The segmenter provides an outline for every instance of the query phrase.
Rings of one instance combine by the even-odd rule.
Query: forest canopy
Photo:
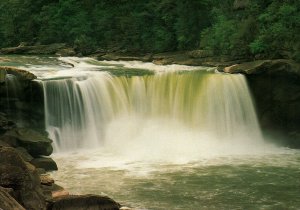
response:
[[[22,41],[31,45],[57,43],[66,43],[83,52],[88,53],[98,49],[137,52],[160,52],[199,49],[211,50],[215,55],[248,56],[263,55],[267,57],[289,57],[300,60],[300,34],[300,14],[299,10],[300,0],[152,0],[145,1],[135,0],[9,0],[0,0],[0,47],[18,46]]]

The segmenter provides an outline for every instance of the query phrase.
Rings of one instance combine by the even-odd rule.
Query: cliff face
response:
[[[34,80],[36,76],[24,70],[11,67],[0,66],[0,110],[8,115],[10,119],[16,122],[20,126],[25,127],[29,127],[34,128],[40,130],[44,130],[43,105],[43,95],[41,86]]]
[[[266,136],[273,139],[277,139],[286,146],[300,148],[300,64],[290,60],[260,60],[231,66],[224,69],[225,72],[232,73],[242,73],[246,75],[249,85],[256,103],[257,111],[261,126]]]

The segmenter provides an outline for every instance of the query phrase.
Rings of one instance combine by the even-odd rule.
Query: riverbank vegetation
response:
[[[211,51],[215,55],[227,55],[235,57],[280,58],[292,58],[300,61],[300,11],[300,2],[296,0],[221,0],[191,0],[187,1],[177,0],[159,0],[145,1],[133,0],[129,1],[123,0],[105,0],[101,1],[91,0],[78,1],[74,0],[13,0],[1,0],[0,8],[0,47],[18,46],[21,42],[29,45],[59,43],[66,43],[84,54],[90,53],[97,50],[132,52],[161,52],[200,49]]]

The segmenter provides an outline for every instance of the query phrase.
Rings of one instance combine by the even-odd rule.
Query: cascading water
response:
[[[207,68],[172,65],[163,66],[139,62],[100,62],[90,58],[78,58],[18,57],[12,56],[13,65],[17,62],[24,68],[37,75],[44,89],[46,122],[48,132],[54,141],[56,153],[52,156],[59,165],[59,170],[52,173],[56,181],[73,194],[107,194],[123,205],[139,209],[247,209],[299,209],[300,204],[299,181],[300,168],[299,166],[300,154],[298,150],[293,150],[265,143],[261,135],[250,94],[244,76],[218,73],[214,72]]]
[[[254,108],[245,79],[243,75],[229,75],[204,71],[189,71],[185,72],[169,72],[152,75],[127,77],[123,76],[115,77],[106,72],[90,72],[84,76],[43,81],[45,97],[46,125],[51,138],[54,139],[56,151],[64,151],[100,147],[110,148],[119,153],[132,154],[133,149],[136,156],[148,154],[146,158],[172,159],[176,156],[187,156],[192,159],[208,155],[248,153],[258,149],[257,145],[263,143]]]

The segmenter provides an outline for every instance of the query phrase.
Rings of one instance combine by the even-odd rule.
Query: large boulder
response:
[[[242,73],[246,75],[248,83],[255,101],[258,115],[261,126],[266,136],[272,139],[276,139],[286,146],[300,148],[300,68],[300,64],[290,60],[278,59],[280,60],[261,60],[234,65],[225,68],[223,72],[232,73]]]
[[[18,145],[26,149],[29,153],[31,155],[34,157],[39,157],[37,156],[43,155],[47,156],[51,154],[53,152],[53,148],[51,144],[52,142],[53,141],[40,133],[30,129],[24,128],[16,128],[6,132],[4,136],[12,138],[16,140]]]
[[[5,190],[3,189],[5,188],[0,187],[0,209],[7,210],[26,210]]]
[[[7,147],[0,147],[0,186],[13,189],[15,195],[15,199],[23,206],[28,210],[34,210],[39,209],[44,210],[46,207],[45,199],[42,190],[40,186],[40,180],[35,167],[28,163],[23,161],[23,160],[13,148]]]
[[[67,195],[69,196],[64,196],[56,198],[51,201],[50,202],[47,208],[47,210],[83,210],[81,209],[90,210],[116,210],[120,209],[120,204],[119,204],[110,198],[106,196],[92,195]]]
[[[42,168],[46,170],[47,171],[51,171],[58,170],[57,164],[56,163],[52,158],[40,157],[38,158],[34,158],[36,159],[31,160],[31,165],[32,163],[35,167],[40,168]]]

